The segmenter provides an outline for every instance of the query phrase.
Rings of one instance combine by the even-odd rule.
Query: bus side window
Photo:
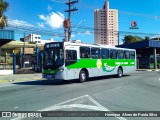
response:
[[[77,59],[77,51],[75,50],[66,50],[66,57],[65,64],[66,66],[69,65],[76,63]]]
[[[126,59],[130,59],[130,52],[128,51],[124,51],[124,58]]]
[[[66,60],[71,61],[77,60],[77,54],[76,50],[66,50]]]
[[[135,52],[134,51],[130,51],[130,59],[135,59]]]
[[[90,58],[90,48],[88,47],[80,47],[80,57],[83,58]]]
[[[110,49],[110,59],[116,59],[117,57],[116,58],[117,54],[116,56],[116,50],[112,49]]]
[[[101,58],[104,59],[108,59],[109,57],[109,50],[107,49],[103,49],[102,47],[101,52]]]
[[[100,49],[98,48],[91,48],[91,55],[93,59],[97,59],[100,58]]]
[[[122,50],[118,50],[117,53],[117,58],[120,59],[124,59],[124,52]]]

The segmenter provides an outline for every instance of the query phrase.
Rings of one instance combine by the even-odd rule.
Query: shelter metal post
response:
[[[156,48],[153,48],[154,58],[154,68],[157,69],[157,53]]]

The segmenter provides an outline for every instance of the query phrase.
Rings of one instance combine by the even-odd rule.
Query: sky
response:
[[[63,24],[63,20],[68,17],[68,14],[64,11],[68,9],[68,6],[64,3],[69,0],[5,0],[9,3],[9,7],[5,14],[9,21],[9,25],[8,29],[15,29],[16,36],[15,37],[16,40],[19,40],[19,38],[24,36],[24,32],[26,36],[27,34],[37,32],[41,34],[43,39],[48,39],[52,38],[57,41],[62,41],[64,34]],[[131,34],[143,37],[147,36],[152,37],[159,36],[160,32],[160,8],[159,3],[160,5],[160,0],[109,0],[110,9],[118,9],[118,23],[120,39],[120,44],[125,35]],[[72,40],[80,40],[87,43],[94,43],[94,9],[98,9],[103,7],[105,0],[78,0],[78,3],[74,4],[71,8],[76,8],[79,10],[71,13],[71,20]],[[140,29],[129,29],[131,21],[137,21],[138,27]]]

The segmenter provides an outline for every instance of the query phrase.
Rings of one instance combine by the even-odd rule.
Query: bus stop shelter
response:
[[[132,49],[136,49],[137,57],[137,68],[140,69],[155,69],[160,68],[160,41],[158,40],[142,40],[144,41],[134,42],[129,44],[119,45],[116,47],[128,48]]]

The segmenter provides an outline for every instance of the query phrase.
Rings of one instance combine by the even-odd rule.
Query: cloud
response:
[[[93,34],[89,31],[87,31],[83,34],[89,35]]]
[[[50,0],[53,2],[60,3],[64,3],[68,1],[66,0],[67,1],[62,0],[64,1],[60,0],[62,1],[56,0]]]
[[[47,23],[45,24],[48,24],[51,28],[55,29],[60,28],[63,26],[63,22],[65,18],[63,14],[59,12],[55,13],[56,12],[53,12],[48,15],[47,16],[43,15],[39,15],[39,18],[44,21]]]
[[[47,11],[51,11],[52,10],[52,6],[48,5],[47,9],[49,10]]]
[[[43,20],[47,20],[46,19],[44,15],[39,15],[39,18]]]
[[[45,27],[43,23],[37,23],[38,27],[42,28],[46,28]]]
[[[82,35],[89,35],[93,34],[89,31],[82,31],[84,32],[80,32],[77,34]]]
[[[74,38],[76,36],[73,34],[71,34],[71,37]]]
[[[35,26],[25,21],[21,20],[8,20],[8,24],[16,26],[22,26],[33,27]]]

